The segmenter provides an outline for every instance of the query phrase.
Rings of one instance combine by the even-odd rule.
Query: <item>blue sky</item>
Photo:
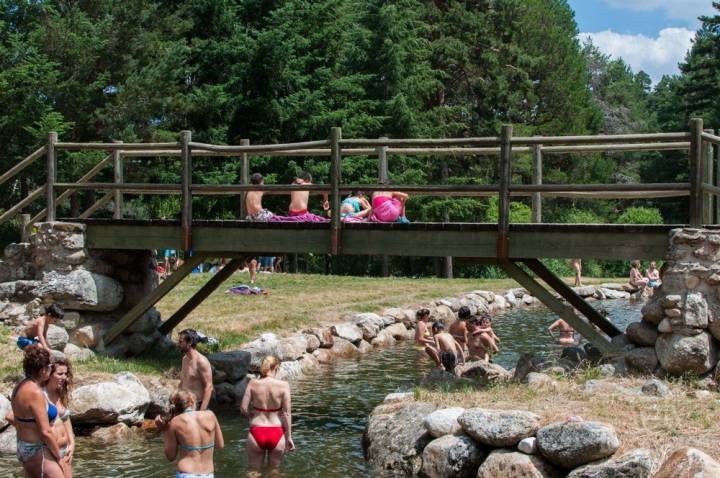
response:
[[[581,39],[590,38],[601,51],[616,58],[621,58],[632,67],[634,71],[644,70],[657,82],[663,74],[673,74],[678,73],[677,65],[684,57],[691,44],[694,33],[699,26],[698,16],[714,13],[711,0],[568,0],[569,5],[575,11]]]

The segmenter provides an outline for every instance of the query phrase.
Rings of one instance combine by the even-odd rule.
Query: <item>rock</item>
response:
[[[665,316],[671,318],[678,318],[682,316],[682,310],[678,308],[672,308],[668,309],[665,309]]]
[[[660,333],[671,333],[673,329],[672,324],[670,320],[666,318],[663,318],[658,325],[657,331]]]
[[[282,361],[293,361],[299,359],[306,351],[308,347],[307,341],[303,335],[297,335],[283,338],[278,340],[277,351],[277,357]]]
[[[423,424],[428,433],[436,438],[446,435],[456,434],[461,431],[461,427],[457,420],[460,415],[465,411],[463,408],[455,407],[457,408],[447,408],[434,411],[424,418]]]
[[[123,289],[119,282],[107,276],[93,273],[83,269],[76,269],[67,274],[63,274],[53,271],[44,274],[41,284],[35,288],[35,294],[47,301],[59,302],[65,309],[77,310],[113,311],[123,300]]]
[[[407,337],[407,330],[405,326],[401,323],[397,323],[392,325],[385,328],[384,332],[388,333],[388,334],[392,335],[395,340],[404,341]]]
[[[132,356],[136,356],[141,354],[148,350],[155,342],[157,337],[155,334],[139,333],[134,333],[128,337],[128,344],[127,355]]]
[[[151,333],[158,329],[162,321],[161,322],[160,312],[153,307],[148,310],[135,322],[127,329],[127,332],[134,333]]]
[[[370,342],[373,338],[377,336],[378,332],[385,326],[382,318],[376,314],[370,313],[361,313],[363,314],[358,314],[353,317],[352,321],[360,330],[365,341]]]
[[[249,363],[246,368],[253,372],[259,372],[262,361],[267,355],[273,355],[279,358],[282,354],[280,349],[279,340],[276,334],[270,333],[264,333],[257,339],[242,346],[240,351],[245,352],[250,354]]]
[[[218,352],[209,355],[208,359],[213,368],[224,373],[227,381],[234,382],[246,376],[249,370],[252,354],[243,350],[236,350],[238,351]]]
[[[654,475],[654,478],[701,478],[720,477],[720,464],[705,453],[697,449],[688,447],[684,447],[674,451],[665,461],[658,472]]]
[[[520,355],[516,364],[513,376],[513,381],[520,382],[524,381],[528,373],[533,372],[539,372],[541,364],[548,362],[544,359],[531,353],[523,352]]]
[[[307,343],[306,351],[307,353],[311,353],[317,349],[320,348],[321,344],[319,339],[316,335],[312,334],[305,334],[304,336]]]
[[[650,478],[653,466],[653,460],[649,451],[642,449],[635,449],[617,458],[613,458],[597,463],[591,463],[575,469],[571,471],[567,478]]]
[[[74,331],[72,335],[71,342],[80,347],[88,347],[93,348],[97,346],[105,330],[99,325],[88,325],[79,328]]]
[[[709,371],[717,364],[717,345],[708,333],[703,332],[695,336],[687,336],[676,334],[661,334],[654,346],[660,363],[665,370],[672,375],[681,375],[685,373],[693,373],[700,375]]]
[[[596,294],[596,298],[601,300],[610,299],[626,299],[630,297],[630,293],[625,291],[619,291],[602,287],[597,289]]]
[[[314,355],[310,354],[305,354],[298,362],[303,373],[303,374],[307,374],[316,370],[319,368],[319,361]]]
[[[536,434],[539,452],[552,463],[565,468],[574,468],[581,465],[610,456],[619,448],[620,443],[613,427],[602,423],[591,421],[583,421],[579,422],[561,422],[551,424],[539,429]]]
[[[448,306],[442,305],[438,305],[433,316],[434,319],[443,323],[447,325],[451,321],[455,320],[455,315],[452,310]]]
[[[583,286],[575,287],[571,288],[575,291],[575,293],[583,298],[593,296],[597,287],[590,285],[587,286]]]
[[[615,375],[616,371],[615,366],[612,364],[607,363],[609,364],[603,364],[598,367],[599,374],[603,377],[611,377]]]
[[[236,382],[233,386],[233,391],[236,401],[236,402],[240,402],[243,398],[248,384],[251,379],[251,376],[247,376],[242,379]]]
[[[681,295],[675,294],[665,296],[662,300],[662,306],[665,308],[679,308],[681,303],[682,299]]]
[[[335,355],[331,349],[322,348],[314,351],[312,355],[317,359],[320,364],[327,364],[331,363],[335,361]]]
[[[17,446],[17,434],[15,426],[8,426],[0,435],[0,453],[9,455],[10,454],[16,454]]]
[[[629,337],[625,334],[619,334],[611,339],[611,346],[613,351],[620,353],[626,352],[635,348],[635,345],[630,342]]]
[[[53,324],[50,324],[47,331],[47,338],[48,344],[51,349],[58,350],[62,351],[65,347],[69,340],[69,336],[66,330],[63,328]]]
[[[487,453],[474,441],[466,436],[445,435],[430,442],[422,452],[422,476],[429,478],[475,478],[477,469]]]
[[[530,372],[526,377],[526,381],[529,388],[533,390],[544,389],[555,389],[558,385],[558,383],[548,375],[543,373],[534,372]]]
[[[411,392],[394,392],[386,395],[383,401],[384,404],[389,403],[408,400],[412,400],[414,398],[414,394]]]
[[[320,348],[331,348],[333,344],[334,337],[330,328],[326,327],[324,328],[320,328],[306,329],[303,333],[315,335],[318,339],[320,343]]]
[[[71,398],[74,424],[113,424],[119,422],[123,422],[127,424],[138,424],[142,423],[144,415],[151,401],[148,391],[134,375],[128,372],[116,374],[113,381],[81,386],[72,391]]]
[[[501,381],[510,380],[512,376],[509,372],[499,365],[481,360],[477,361],[467,362],[463,365],[457,367],[456,370],[457,374],[461,377],[471,379],[483,385],[485,385]]]
[[[693,292],[695,293],[688,293],[685,300],[685,305],[683,317],[683,322],[685,327],[700,329],[705,329],[708,325],[708,305],[702,293]]]
[[[529,437],[523,439],[519,442],[517,447],[520,452],[527,454],[536,454],[537,450],[537,443],[535,437]]]
[[[417,474],[422,466],[422,454],[425,447],[432,439],[423,426],[424,417],[435,410],[435,406],[427,403],[405,402],[396,402],[377,406],[370,416],[363,437],[363,447],[366,458],[370,464],[382,470],[390,471],[396,474],[410,475]]]
[[[153,419],[158,416],[166,414],[170,411],[170,398],[179,385],[179,383],[175,386],[163,382],[157,378],[153,378],[144,381],[143,383],[149,394],[150,402],[144,416],[145,419]]]
[[[518,302],[515,296],[512,292],[508,292],[503,296],[495,296],[498,297],[503,297],[504,300],[512,307],[516,307],[518,306]]]
[[[527,294],[522,297],[522,301],[525,305],[529,306],[537,302],[537,299],[531,295]]]
[[[491,452],[482,464],[478,470],[477,478],[558,478],[564,476],[550,464],[540,457],[535,455],[529,455],[506,449],[498,449]]]
[[[9,399],[0,393],[0,431],[5,430],[9,426],[9,422],[6,420],[6,416],[11,409],[11,403]]]
[[[81,348],[71,343],[68,343],[63,350],[63,354],[72,362],[81,362],[85,361],[90,360],[95,357],[95,353],[91,350],[87,348]]]
[[[649,323],[644,321],[630,323],[625,332],[631,342],[639,346],[644,346],[653,347],[658,337],[658,332],[656,327]]]
[[[657,379],[650,379],[643,383],[641,387],[642,393],[649,396],[664,397],[668,397],[672,395],[670,388],[663,382]]]
[[[457,419],[465,433],[484,445],[495,447],[513,447],[521,440],[534,435],[538,429],[540,417],[534,413],[523,411],[513,411],[491,410],[473,408],[467,410]]]
[[[360,356],[360,353],[355,345],[354,345],[349,341],[342,338],[338,336],[335,338],[333,347],[329,350],[337,357],[351,358]]]
[[[363,340],[358,344],[357,348],[360,353],[363,354],[367,353],[373,350],[373,346],[368,342],[364,340]]]
[[[643,374],[651,374],[657,368],[658,360],[654,347],[639,347],[628,352],[624,355],[625,363],[628,369]]]
[[[386,330],[381,330],[376,337],[372,339],[371,344],[376,347],[385,347],[396,344],[396,340],[391,333]]]
[[[236,403],[237,399],[235,393],[235,389],[233,384],[226,382],[217,384],[214,388],[214,398],[217,403],[222,404],[231,404]]]
[[[660,301],[655,299],[653,299],[644,305],[641,310],[642,320],[653,324],[657,324],[663,319],[664,315],[664,310]]]
[[[58,322],[57,325],[69,331],[77,329],[80,325],[80,313],[73,311],[66,311],[64,315],[63,319]]]
[[[567,359],[572,363],[577,365],[586,360],[587,360],[587,355],[584,349],[577,347],[564,347],[561,353],[561,359]]]
[[[103,442],[117,442],[126,440],[132,437],[132,431],[130,427],[124,423],[118,423],[108,427],[101,427],[94,431],[91,435],[92,438]]]
[[[332,331],[335,336],[355,344],[359,343],[363,338],[363,334],[361,330],[355,325],[350,323],[344,324],[338,324],[331,327]]]
[[[278,369],[276,377],[278,380],[293,381],[303,377],[303,373],[300,365],[298,361],[287,361],[281,363]]]
[[[471,384],[470,380],[460,378],[454,374],[440,369],[433,369],[423,377],[419,385],[424,388],[434,389],[451,387],[461,383]]]

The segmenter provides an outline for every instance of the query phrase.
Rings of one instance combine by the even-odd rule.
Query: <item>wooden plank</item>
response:
[[[658,190],[669,191],[687,191],[690,185],[689,183],[644,183],[642,184],[536,184],[517,184],[510,187],[511,191],[516,192],[613,192],[617,191],[624,192],[641,192]]]
[[[331,194],[330,199],[331,203],[330,246],[330,251],[332,255],[336,255],[340,254],[341,248],[341,230],[342,226],[340,214],[340,204],[341,200],[339,186],[341,179],[341,161],[342,159],[340,141],[342,138],[342,132],[340,127],[332,127],[330,137],[332,154],[330,170]]]
[[[668,232],[642,233],[624,232],[545,232],[513,231],[510,240],[510,257],[517,258],[535,257],[540,258],[561,258],[574,257],[588,259],[631,260],[635,259],[652,260],[665,257],[668,243]]]
[[[47,186],[43,185],[32,192],[25,198],[0,215],[0,225],[6,221],[22,211],[22,209],[34,201],[42,195],[46,191],[46,187]]]
[[[685,141],[691,137],[687,132],[678,132],[675,133],[626,134],[610,135],[565,136],[545,136],[523,137],[514,137],[512,141],[513,145],[522,145],[541,144],[545,145],[570,144],[596,144],[600,143],[615,144],[635,142],[662,142]]]
[[[568,323],[584,337],[594,345],[604,354],[608,354],[612,352],[612,348],[609,340],[600,333],[594,329],[592,325],[584,321],[575,314],[572,309],[567,306],[557,299],[532,277],[514,263],[510,261],[499,261],[499,266],[513,279],[526,289],[534,296],[540,300],[546,307]]]
[[[542,185],[542,144],[537,144],[532,146],[532,185]],[[532,202],[531,221],[534,223],[538,223],[542,222],[542,195],[539,191],[532,194]]]
[[[192,247],[191,229],[192,217],[192,192],[191,188],[192,180],[192,160],[190,144],[191,140],[191,132],[186,130],[180,133],[181,157],[181,178],[182,186],[181,199],[182,203],[181,212],[181,222],[183,251],[188,252]]]
[[[247,152],[243,152],[240,156],[241,160],[241,166],[240,183],[243,185],[250,185],[249,176],[250,176],[249,169],[249,156]],[[240,217],[244,219],[247,215],[246,198],[247,191],[240,192]],[[240,143],[242,147],[243,146],[247,146],[251,143],[249,139],[241,139]]]
[[[380,146],[397,147],[420,146],[481,145],[499,145],[500,137],[470,137],[468,138],[449,138],[429,139],[425,138],[413,139],[345,139],[341,141],[341,147],[376,147]]]
[[[46,218],[47,222],[55,221],[56,215],[55,192],[55,188],[54,186],[57,179],[56,166],[56,156],[55,147],[57,142],[58,136],[56,132],[50,132],[48,135],[48,141],[46,147],[46,187],[45,191],[46,199],[46,207],[47,211]]]
[[[88,218],[98,210],[102,207],[110,202],[113,198],[113,194],[110,192],[108,192],[99,199],[85,211],[79,215],[80,218]]]
[[[387,159],[388,150],[388,146],[379,146],[375,148],[378,159],[378,185],[390,185],[388,166],[388,157]],[[391,262],[390,257],[386,254],[380,255],[381,265],[381,273],[382,277],[389,277],[390,275]],[[388,137],[385,136],[378,138],[382,141],[387,141]]]
[[[700,118],[694,118],[690,120],[691,146],[689,156],[689,177],[690,189],[689,212],[689,223],[691,227],[700,227],[702,224],[703,214],[703,196],[701,187],[703,180],[703,163],[702,141],[701,137],[703,130],[703,120]]]
[[[589,304],[570,287],[549,270],[544,264],[535,258],[522,260],[534,273],[588,319],[592,323],[599,327],[603,332],[612,338],[622,333],[616,326]]]
[[[25,243],[29,242],[32,224],[30,221],[30,214],[21,214],[21,226],[20,230],[21,238],[21,242]]]
[[[113,179],[115,184],[123,184],[124,180],[124,176],[123,159],[120,150],[115,150],[112,155],[113,161]],[[123,194],[121,190],[115,190],[113,193],[113,200],[114,204],[113,215],[113,219],[121,219],[123,216]],[[114,143],[122,144],[122,141],[115,141]]]
[[[716,135],[713,131],[709,131],[705,130],[701,135],[702,139],[708,141],[709,141],[717,145],[720,145],[720,136]]]
[[[238,153],[244,152],[251,153],[271,153],[277,151],[297,149],[303,149],[319,147],[325,147],[330,144],[328,140],[320,140],[316,141],[311,141],[282,144],[237,146],[227,145],[215,145],[195,142],[191,142],[189,146],[195,149],[219,152]]]
[[[234,258],[221,269],[219,270],[186,302],[167,320],[161,324],[158,330],[164,335],[168,334],[198,306],[229,278],[231,277],[234,272],[244,266],[245,262],[245,256],[238,258]]]
[[[16,175],[38,159],[46,153],[46,146],[44,145],[19,162],[7,171],[0,176],[0,186],[8,180]]]
[[[510,209],[510,188],[512,176],[511,164],[512,160],[512,145],[511,141],[512,137],[513,129],[512,125],[503,125],[501,131],[501,152],[498,171],[499,179],[498,214],[497,258],[508,258],[509,225],[510,221],[509,213]]]
[[[150,183],[125,183],[121,184],[109,183],[65,183],[59,182],[55,184],[55,189],[97,190],[102,190],[113,191],[118,190],[132,194],[180,194],[182,191],[182,184]]]
[[[545,146],[544,150],[548,153],[559,154],[572,154],[585,153],[608,152],[630,152],[653,151],[665,151],[688,150],[690,147],[690,143],[686,141],[680,142],[639,143],[621,144],[605,144],[583,145],[555,146]]]
[[[161,150],[174,149],[178,148],[178,143],[125,143],[121,144],[113,143],[87,142],[88,143],[68,142],[57,142],[55,145],[56,149],[69,150],[99,150],[104,151],[127,150]]]
[[[103,339],[105,345],[109,345],[113,341],[139,319],[146,311],[160,300],[185,278],[199,264],[207,257],[205,254],[197,254],[191,257],[187,257],[184,263],[174,272],[161,283],[147,296],[138,303],[119,320],[113,326],[109,331],[104,334]]]

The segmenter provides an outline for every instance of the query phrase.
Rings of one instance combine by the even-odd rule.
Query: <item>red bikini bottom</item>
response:
[[[282,426],[251,426],[249,430],[250,433],[260,448],[264,450],[271,451],[275,449],[278,443],[284,434]]]

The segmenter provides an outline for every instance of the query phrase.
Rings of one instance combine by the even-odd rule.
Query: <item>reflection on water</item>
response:
[[[411,390],[430,366],[427,357],[411,348],[409,342],[389,349],[372,351],[360,360],[341,360],[293,384],[293,429],[297,451],[287,456],[283,469],[285,477],[337,476],[352,477],[378,476],[377,472],[369,469],[363,458],[361,444],[362,433],[369,413],[390,392]],[[172,477],[175,467],[164,459],[161,436],[145,437],[115,445],[105,445],[83,438],[78,439],[75,463],[75,477]],[[511,311],[494,319],[494,327],[501,340],[501,352],[495,360],[507,368],[513,367],[519,352],[528,351],[550,355],[560,352],[546,330],[556,317],[544,308]],[[216,454],[216,477],[240,477],[246,470],[244,444],[247,434],[247,421],[232,408],[218,411],[226,442],[225,450]],[[611,320],[623,330],[630,321],[640,319],[640,305],[621,301],[608,301],[599,303],[609,311]],[[0,461],[0,477],[19,477],[23,474],[14,456],[1,456]]]

